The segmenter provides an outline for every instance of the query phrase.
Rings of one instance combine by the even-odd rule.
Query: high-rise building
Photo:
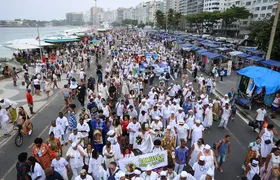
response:
[[[103,11],[102,8],[94,7],[93,6],[90,10],[90,21],[95,25],[99,25],[101,20],[101,16]]]
[[[66,15],[66,19],[67,23],[71,25],[75,25],[79,26],[84,24],[84,17],[83,13],[82,13],[70,12],[72,13],[67,13]]]

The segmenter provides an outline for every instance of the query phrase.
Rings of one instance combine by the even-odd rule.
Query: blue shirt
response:
[[[226,143],[224,141],[223,139],[222,142],[218,148],[218,155],[221,156],[222,156],[226,155],[226,152],[228,148],[229,143],[230,142]]]
[[[192,103],[190,102],[184,102],[183,105],[183,107],[182,107],[184,111],[185,114],[188,114],[188,112],[191,108],[192,110]]]
[[[186,162],[186,161],[188,154],[189,150],[186,146],[183,150],[181,147],[177,147],[175,151],[176,163],[181,164],[185,164]]]

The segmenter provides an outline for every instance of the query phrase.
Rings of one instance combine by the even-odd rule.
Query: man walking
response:
[[[216,154],[218,166],[218,170],[221,172],[223,172],[222,165],[225,162],[226,158],[226,153],[228,158],[230,157],[230,135],[226,135],[224,139],[220,140],[216,145]],[[226,152],[227,150],[227,154]]]
[[[175,159],[176,159],[174,171],[178,174],[180,174],[182,171],[186,163],[187,158],[188,156],[189,150],[186,146],[186,140],[184,139],[180,139],[181,145],[176,148],[175,153]]]
[[[27,102],[31,115],[34,115],[35,113],[33,110],[34,105],[33,101],[33,97],[31,93],[31,89],[28,89],[26,94],[26,98]]]
[[[13,67],[12,74],[13,82],[14,86],[18,86],[17,85],[16,83],[18,78],[19,78],[17,72],[16,73],[16,69],[17,68]]]
[[[261,132],[263,125],[265,116],[267,112],[266,111],[264,108],[264,106],[260,106],[262,107],[260,108],[255,112],[257,113],[255,119],[256,117],[256,121],[258,124]]]
[[[227,104],[226,102],[225,107],[222,108],[221,117],[221,121],[219,125],[219,127],[226,129],[227,129],[227,124],[230,117],[231,111],[231,110],[228,103]]]
[[[78,87],[78,91],[79,91],[78,95],[78,99],[81,104],[82,107],[84,107],[85,98],[86,94],[86,87],[83,82],[82,80],[80,84]]]

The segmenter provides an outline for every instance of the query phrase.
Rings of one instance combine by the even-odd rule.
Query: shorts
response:
[[[40,85],[34,85],[34,87],[36,90],[40,90]]]
[[[272,107],[272,112],[276,112],[278,108],[279,107],[275,107],[273,104]]]
[[[226,159],[226,155],[218,155],[217,160],[218,165],[220,162],[224,163]]]
[[[28,107],[31,108],[33,107],[33,104],[28,104]]]

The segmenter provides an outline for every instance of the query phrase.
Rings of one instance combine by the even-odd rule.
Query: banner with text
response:
[[[146,170],[147,165],[148,166],[151,166],[153,169],[158,168],[165,166],[167,166],[168,160],[167,155],[167,151],[161,151],[163,152],[150,153],[137,156],[129,158],[122,159],[118,161],[119,163],[120,169],[125,172],[132,173],[135,169],[136,167],[141,169],[142,170]]]

